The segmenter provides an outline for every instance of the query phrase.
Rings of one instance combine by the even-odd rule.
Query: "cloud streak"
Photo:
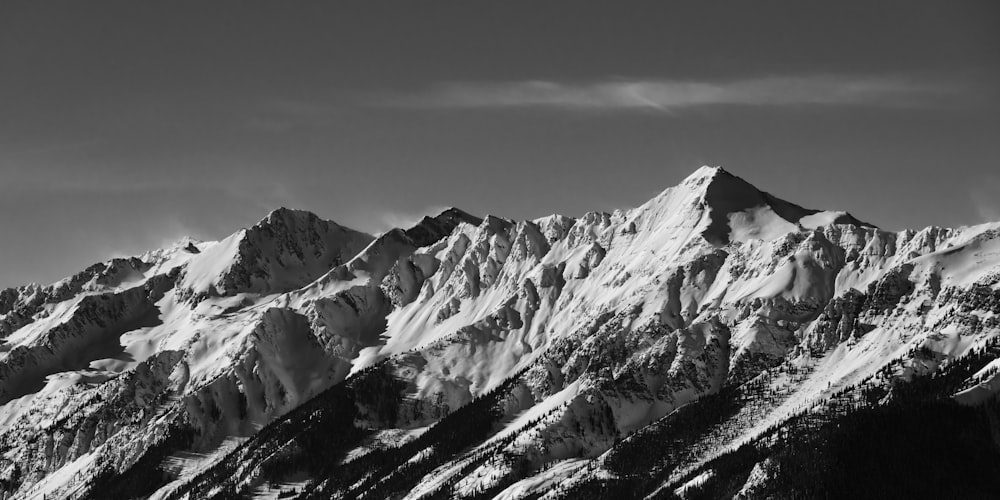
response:
[[[974,207],[979,218],[983,222],[995,222],[1000,221],[1000,203],[997,199],[996,193],[1000,192],[1000,176],[988,175],[979,180],[978,185],[970,190],[969,198]]]
[[[498,83],[449,83],[418,94],[400,95],[383,100],[380,104],[399,107],[472,109],[481,108],[548,108],[572,110],[649,110],[672,111],[696,107],[725,105],[762,106],[853,105],[891,107],[907,107],[928,105],[938,99],[954,95],[957,90],[952,85],[930,82],[921,82],[898,78],[823,75],[819,76],[783,76],[725,81],[639,80],[618,80],[583,83],[563,83],[551,81],[521,81]]]

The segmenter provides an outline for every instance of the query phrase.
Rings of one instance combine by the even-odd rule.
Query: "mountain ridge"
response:
[[[610,460],[628,436],[654,435],[658,425],[683,407],[696,412],[721,400],[729,406],[707,427],[687,426],[691,438],[669,459],[676,471],[697,471],[742,442],[755,442],[808,407],[822,411],[850,387],[878,390],[944,369],[989,346],[1000,333],[1000,223],[961,228],[884,231],[843,212],[811,210],[779,199],[718,167],[703,167],[681,182],[633,209],[516,221],[449,208],[410,227],[369,236],[307,212],[282,208],[219,242],[183,241],[169,248],[98,265],[54,285],[10,288],[0,292],[0,392],[9,395],[0,407],[0,490],[16,499],[39,496],[193,498],[253,495],[267,498],[292,490],[305,497],[445,497],[551,498],[622,475]],[[988,360],[947,397],[973,405],[993,400],[997,363]],[[680,472],[644,485],[684,493]],[[81,349],[118,341],[120,349]],[[756,482],[774,476],[765,463]]]

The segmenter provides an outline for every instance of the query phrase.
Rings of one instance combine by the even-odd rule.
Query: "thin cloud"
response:
[[[994,176],[988,176],[980,180],[977,187],[971,189],[969,198],[973,205],[981,221],[986,222],[996,222],[1000,221],[1000,202],[997,198],[997,194],[1000,193],[1000,177]]]
[[[320,125],[337,116],[341,111],[337,104],[327,99],[269,99],[260,103],[252,110],[252,114],[243,122],[244,127],[253,131],[271,133],[283,133],[298,127]]]
[[[702,106],[732,105],[753,106],[852,105],[881,106],[911,106],[926,105],[939,98],[954,95],[956,90],[953,85],[912,81],[898,78],[830,76],[784,76],[719,82],[668,80],[620,80],[586,83],[563,83],[551,81],[523,81],[500,83],[450,83],[418,94],[391,96],[380,101],[382,105],[422,108],[522,108],[536,107],[578,110],[651,110],[670,111]]]

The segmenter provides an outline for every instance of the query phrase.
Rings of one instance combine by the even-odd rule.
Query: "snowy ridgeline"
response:
[[[1000,311],[1000,224],[887,233],[842,212],[809,210],[773,197],[719,168],[705,167],[634,210],[517,222],[492,216],[481,219],[454,208],[375,238],[305,212],[282,209],[219,242],[183,241],[169,248],[95,265],[52,286],[33,285],[0,291],[0,434],[5,452],[0,459],[0,489],[6,497],[159,498],[334,496],[553,498],[599,493],[626,480],[638,491],[691,495],[720,476],[712,461],[746,443],[773,443],[775,431],[810,414],[840,415],[841,409],[888,402],[897,384],[941,371],[962,379],[943,390],[965,404],[987,403],[1000,388],[994,354]],[[750,495],[774,479],[772,463],[761,459],[732,492]],[[623,466],[653,455],[634,471]]]

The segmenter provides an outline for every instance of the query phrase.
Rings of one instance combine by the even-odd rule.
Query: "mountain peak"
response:
[[[724,176],[735,177],[720,166],[711,166],[705,165],[697,169],[682,181],[682,185],[693,186],[698,186],[710,181],[718,176]]]
[[[439,221],[448,221],[455,220],[469,223],[473,225],[479,225],[483,220],[456,207],[450,207],[440,212],[437,216],[432,218]]]
[[[478,227],[484,220],[455,207],[451,207],[444,210],[434,217],[426,216],[418,223],[412,227],[405,230],[406,235],[412,239],[418,246],[423,246],[431,243],[450,233],[457,226],[461,223],[467,223]]]
[[[316,219],[320,219],[320,217],[309,211],[297,209],[293,209],[282,206],[273,210],[258,222],[255,226],[259,226],[272,225],[278,223],[294,221],[310,221]]]
[[[350,259],[373,240],[372,236],[321,218],[312,212],[281,207],[270,213],[253,226],[239,231],[201,251],[191,259],[184,272],[182,288],[199,299],[210,296],[226,296],[244,292],[263,293],[276,293],[296,289],[314,280],[332,268]]]
[[[684,207],[701,207],[689,216],[699,218],[707,212],[708,224],[701,235],[713,245],[725,245],[734,240],[749,238],[767,239],[793,230],[831,224],[850,224],[873,227],[844,212],[827,212],[803,207],[776,197],[759,189],[752,184],[719,166],[705,166],[698,168],[677,186],[666,190],[650,203],[659,206],[656,213],[669,214],[676,213]],[[680,224],[694,224],[693,219]]]

